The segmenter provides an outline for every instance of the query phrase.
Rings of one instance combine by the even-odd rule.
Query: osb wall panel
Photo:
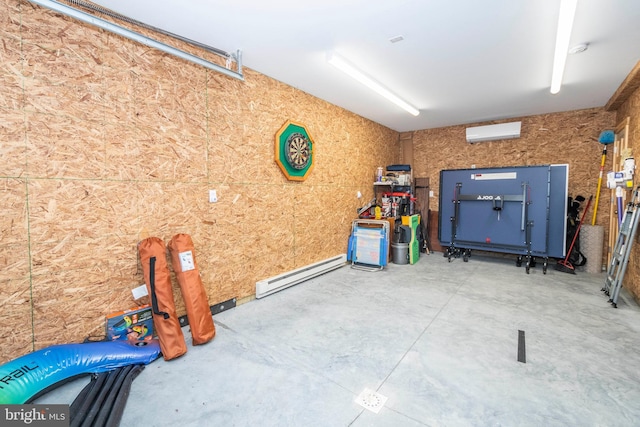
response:
[[[0,176],[9,176],[18,177],[25,175],[27,158],[26,153],[24,117],[24,111],[17,109],[10,109],[0,108],[0,141],[3,141],[0,145]],[[3,92],[0,89],[0,98]]]
[[[2,320],[0,324],[0,334],[2,344],[0,348],[0,360],[5,360],[12,350],[24,353],[32,349],[31,327],[32,323],[32,313],[29,276],[28,229],[26,211],[26,186],[24,180],[9,178],[0,178],[0,212],[4,213],[0,217],[0,307],[2,307]]]
[[[372,179],[376,166],[399,162],[398,133],[364,119],[246,68],[244,83],[18,0],[0,0],[0,18],[3,43],[0,47],[0,133],[1,225],[0,256],[0,300],[4,309],[0,319],[0,363],[35,349],[104,334],[104,315],[149,301],[145,298],[135,302],[130,291],[144,282],[136,247],[141,238],[156,236],[167,242],[175,233],[188,233],[193,237],[198,265],[210,304],[254,295],[256,281],[345,252],[349,231],[357,209],[373,196]],[[274,162],[274,135],[288,119],[305,124],[314,139],[314,169],[305,182],[289,182]],[[178,314],[185,314],[184,303],[174,280],[174,292]],[[178,43],[179,47],[222,63],[222,59]],[[217,189],[219,202],[208,203],[208,190]]]
[[[628,117],[630,118],[629,129],[629,145],[632,150],[632,154],[638,164],[638,153],[640,153],[640,89],[636,89],[634,93],[625,101],[617,112],[617,122],[621,122]],[[640,233],[634,243],[627,268],[624,281],[624,287],[630,291],[636,301],[640,303]],[[635,183],[636,188],[640,184],[640,181],[636,176]],[[636,169],[636,174],[638,173],[638,169]]]
[[[469,125],[465,125],[417,131],[413,133],[415,177],[430,177],[430,189],[434,191],[434,196],[430,201],[430,208],[436,212],[439,208],[439,174],[441,170],[470,168],[474,165],[478,168],[551,164],[569,164],[569,179],[568,190],[571,197],[582,195],[587,198],[591,195],[595,197],[601,161],[602,145],[597,142],[602,130],[615,128],[615,114],[600,108],[568,112],[539,115],[513,119],[508,121],[522,120],[521,137],[517,139],[470,144],[466,142],[465,130]],[[598,225],[603,225],[607,234],[609,216],[607,192],[602,191],[596,218]],[[611,155],[604,166],[607,172],[611,167]],[[586,219],[591,222],[593,210],[593,202]],[[497,122],[479,124],[493,124]],[[603,241],[607,242],[607,235]]]
[[[0,48],[0,82],[2,89],[0,93],[0,108],[5,109],[19,109],[23,108],[23,95],[21,67],[22,63],[20,39],[13,34],[10,30],[19,28],[15,23],[10,21],[8,15],[3,15],[4,18],[0,27],[0,35],[2,39],[2,45]]]

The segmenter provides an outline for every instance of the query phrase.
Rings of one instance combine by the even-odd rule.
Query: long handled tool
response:
[[[559,260],[555,267],[556,270],[572,274],[575,274],[575,268],[569,260],[580,231],[583,222],[587,212],[589,209],[593,196],[590,196],[581,218],[570,246],[564,259],[563,260]]]
[[[593,217],[591,226],[596,224],[596,219],[599,202],[600,193],[602,184],[605,163],[606,159],[607,151],[607,145],[613,143],[615,140],[615,133],[610,130],[606,130],[601,133],[599,138],[599,142],[603,145],[603,149],[601,158],[601,162],[598,181],[596,195]]]

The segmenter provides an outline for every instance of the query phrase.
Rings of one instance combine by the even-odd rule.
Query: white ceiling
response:
[[[96,3],[137,20],[232,53],[241,50],[243,65],[397,131],[406,131],[604,106],[640,58],[640,0],[579,0],[570,45],[589,43],[588,51],[568,57],[561,91],[556,96],[549,93],[557,21],[560,0],[230,0],[219,2],[195,0],[97,0]],[[412,116],[326,63],[326,54],[335,51],[421,111],[419,117]],[[403,41],[391,44],[390,39],[401,34]]]

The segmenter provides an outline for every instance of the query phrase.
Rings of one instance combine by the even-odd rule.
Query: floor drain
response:
[[[354,401],[366,409],[378,414],[380,410],[384,405],[387,399],[388,398],[372,390],[365,388],[357,398]]]

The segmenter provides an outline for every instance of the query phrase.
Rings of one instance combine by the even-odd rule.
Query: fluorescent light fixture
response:
[[[403,100],[385,88],[380,84],[355,68],[345,60],[333,53],[329,53],[327,57],[327,62],[376,92],[398,106],[402,108],[414,116],[419,116],[420,111]]]
[[[552,77],[550,91],[552,94],[556,94],[560,91],[569,45],[576,8],[577,4],[577,0],[561,0],[556,40]]]

